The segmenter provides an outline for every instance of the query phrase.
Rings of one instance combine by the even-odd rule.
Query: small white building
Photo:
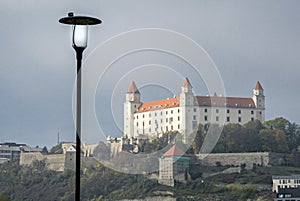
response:
[[[166,132],[171,131],[178,131],[183,134],[183,142],[191,132],[196,129],[199,123],[203,124],[212,123],[220,124],[224,123],[235,123],[244,124],[250,121],[258,120],[264,123],[265,117],[265,100],[264,91],[260,83],[258,81],[253,90],[253,95],[251,98],[235,97],[229,97],[219,96],[215,94],[211,96],[196,96],[194,95],[190,81],[186,78],[181,88],[181,92],[179,97],[169,98],[168,99],[142,103],[141,100],[141,95],[134,82],[132,82],[126,94],[126,99],[124,105],[124,135],[129,137],[138,138],[142,136],[157,137]]]
[[[299,192],[300,190],[300,174],[296,174],[298,175],[282,176],[272,176],[273,185],[272,190],[274,192],[278,193],[278,189],[281,188],[281,189],[288,188],[299,188]]]

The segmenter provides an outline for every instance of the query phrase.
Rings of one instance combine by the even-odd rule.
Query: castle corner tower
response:
[[[195,103],[195,97],[192,90],[192,86],[188,78],[186,78],[183,83],[182,88],[181,86],[180,101],[180,111],[181,121],[183,136],[183,142],[187,143],[188,137],[188,136],[197,126],[199,122],[196,122],[198,121],[194,119],[193,120],[194,116],[192,116],[190,111],[192,111],[194,107]]]
[[[255,104],[255,106],[258,110],[255,115],[256,117],[256,119],[261,120],[259,121],[264,122],[265,118],[265,101],[264,90],[261,85],[259,81],[258,80],[254,88],[253,89],[253,96],[252,98]]]
[[[138,136],[133,136],[134,134],[134,127],[133,122],[134,114],[137,110],[141,104],[140,99],[140,93],[136,86],[134,82],[133,81],[127,91],[126,95],[126,99],[124,105],[124,135],[126,135],[130,138],[132,137],[136,137]]]

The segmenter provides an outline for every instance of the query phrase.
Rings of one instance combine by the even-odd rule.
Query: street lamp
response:
[[[76,86],[77,90],[76,99],[76,154],[75,177],[76,178],[75,185],[75,201],[80,201],[80,164],[81,142],[80,138],[81,136],[81,81],[82,73],[81,69],[82,55],[84,50],[87,46],[88,29],[88,25],[96,25],[101,23],[101,20],[96,18],[84,16],[75,16],[71,11],[66,18],[65,16],[59,20],[60,23],[74,26],[73,27],[72,40],[72,45],[76,52],[77,66],[77,79]]]

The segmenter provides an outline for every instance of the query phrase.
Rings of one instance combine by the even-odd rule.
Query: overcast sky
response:
[[[102,44],[123,33],[138,29],[152,28],[172,31],[189,38],[201,46],[209,55],[215,64],[223,81],[227,96],[251,97],[254,84],[259,80],[265,90],[266,102],[266,120],[282,116],[293,122],[300,123],[299,107],[300,65],[300,0],[268,0],[228,1],[198,0],[190,1],[168,0],[162,1],[130,0],[108,1],[98,0],[80,1],[0,0],[1,43],[0,86],[1,101],[0,126],[0,142],[9,141],[51,147],[56,144],[58,131],[62,141],[74,141],[74,126],[72,114],[72,96],[75,77],[75,58],[70,39],[70,27],[58,23],[59,18],[66,16],[70,10],[76,13],[99,17],[103,23],[90,29],[88,46],[84,55],[85,64],[97,65],[95,57],[101,58],[112,53],[106,49],[99,55]],[[151,77],[153,85],[145,85],[142,90],[142,102],[178,95],[184,76],[193,77],[193,72],[188,70],[190,65],[178,57],[167,53],[153,50],[144,50],[126,55],[110,66],[105,75],[99,79],[95,100],[96,115],[105,135],[121,136],[120,122],[123,117],[122,104],[131,80],[135,80],[138,87],[144,85],[141,80]],[[167,69],[178,74],[178,78],[164,77],[169,82],[164,82],[164,87],[153,77],[158,71],[145,73],[146,69],[157,67],[162,71]],[[196,79],[190,79],[198,95],[207,95],[208,91],[205,83]],[[125,91],[113,90],[119,83]],[[110,102],[118,103],[112,113]],[[115,50],[122,47],[116,43]],[[103,91],[100,86],[107,86]],[[128,43],[135,43],[131,39]],[[155,62],[156,67],[151,66]]]

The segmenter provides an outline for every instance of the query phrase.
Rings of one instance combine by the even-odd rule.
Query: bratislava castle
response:
[[[142,103],[140,99],[141,95],[134,82],[132,82],[126,94],[126,99],[124,105],[124,135],[135,138],[143,136],[153,137],[169,131],[179,131],[180,133],[187,134],[196,129],[199,123],[203,124],[212,123],[219,124],[224,123],[235,123],[244,124],[250,121],[258,120],[264,123],[265,115],[265,100],[264,91],[260,83],[258,81],[253,89],[253,94],[252,98],[230,97],[219,96],[215,94],[211,96],[195,96],[192,90],[192,86],[188,78],[186,78],[181,88],[181,92],[179,97],[169,98],[168,99]]]

